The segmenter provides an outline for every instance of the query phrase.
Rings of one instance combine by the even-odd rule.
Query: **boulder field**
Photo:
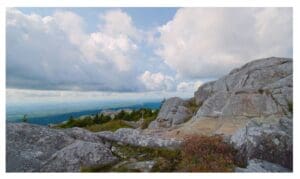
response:
[[[228,74],[215,81],[209,82],[200,86],[191,99],[183,99],[176,97],[168,99],[164,102],[156,119],[152,121],[147,129],[136,129],[122,128],[114,132],[107,131],[94,133],[80,128],[58,129],[24,123],[6,123],[6,172],[78,172],[84,167],[107,165],[113,165],[119,163],[119,157],[112,152],[112,143],[116,142],[120,145],[127,145],[156,148],[178,149],[186,136],[191,135],[220,135],[238,151],[238,159],[246,163],[246,168],[236,167],[235,172],[288,172],[293,170],[293,59],[272,57],[250,62],[239,68],[233,70]],[[151,171],[149,167],[154,165],[153,160],[135,164],[131,167],[143,166],[146,171]]]

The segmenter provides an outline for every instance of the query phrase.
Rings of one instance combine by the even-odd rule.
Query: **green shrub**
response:
[[[63,128],[80,127],[84,127],[94,124],[94,122],[92,118],[91,117],[91,116],[84,117],[83,119],[74,119],[72,115],[67,122],[60,124],[59,124],[54,127],[59,128]]]
[[[23,116],[23,117],[21,121],[24,122],[28,122],[27,114],[26,114],[24,115]]]
[[[70,116],[69,120],[63,123],[55,125],[54,128],[65,128],[80,127],[89,128],[97,130],[97,128],[100,128],[101,124],[104,124],[112,121],[112,119],[109,115],[97,114],[95,115],[91,115],[80,119],[76,119],[72,116]],[[158,113],[158,110],[155,110],[143,108],[142,109],[134,110],[131,112],[126,112],[123,110],[118,114],[115,116],[114,120],[119,122],[113,122],[105,126],[114,126],[118,123],[119,126],[125,126],[125,124],[121,124],[120,121],[122,120],[129,121],[137,121],[144,117],[145,121],[146,121],[144,125],[146,128],[150,122],[155,119]],[[23,121],[27,121],[26,115],[23,119]],[[127,124],[126,127],[130,127]],[[89,126],[94,126],[92,127]]]
[[[111,120],[111,121],[101,124],[96,124],[85,127],[88,131],[89,130],[93,132],[106,131],[116,131],[117,129],[124,128],[130,128],[132,127],[128,125],[123,122],[124,121],[118,120]]]

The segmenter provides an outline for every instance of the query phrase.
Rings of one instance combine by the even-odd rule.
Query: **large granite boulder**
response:
[[[80,171],[80,166],[85,165],[89,166],[95,164],[106,164],[115,162],[115,157],[110,153],[108,144],[102,138],[94,134],[83,129],[77,128],[63,130],[53,129],[43,126],[24,123],[6,123],[6,172],[37,172],[42,171],[55,172],[60,171],[64,172],[69,171],[76,172]],[[67,166],[63,166],[58,163],[69,165]]]
[[[203,117],[214,117],[218,118],[235,117],[267,117],[271,115],[279,117],[287,115],[291,115],[293,89],[292,70],[292,60],[285,58],[277,58],[274,57],[257,60],[248,63],[240,68],[232,70],[229,74],[215,81],[202,85],[195,93],[195,99],[197,104],[202,104],[197,113],[193,118],[195,120],[200,119]]]
[[[292,119],[290,119],[285,117],[274,123],[262,123],[251,121],[244,127],[240,129],[233,135],[231,137],[230,141],[238,151],[238,160],[242,160],[242,162],[246,162],[251,159],[255,158],[264,160],[281,165],[292,170],[293,158],[293,140]]]
[[[237,160],[250,165],[246,171],[252,170],[256,171],[255,167],[262,164],[253,163],[254,159],[264,160],[283,167],[292,170],[293,166],[293,109],[293,59],[271,57],[250,62],[239,68],[233,70],[228,74],[215,81],[210,82],[203,85],[196,91],[194,97],[197,104],[201,105],[195,116],[180,129],[176,129],[183,135],[189,134],[190,131],[194,133],[200,133],[203,135],[223,135],[225,140],[231,142],[238,151]],[[267,171],[276,171],[276,167]]]
[[[111,151],[101,143],[96,143],[81,141],[77,141],[67,146],[53,154],[49,160],[43,165],[40,171],[45,172],[49,172],[53,171],[58,172],[69,172],[80,171],[81,168],[86,167],[90,167],[101,166],[115,163],[118,161],[118,157],[113,156]]]
[[[182,142],[179,140],[172,139],[162,138],[153,134],[146,134],[142,133],[142,131],[135,129],[125,128],[121,128],[114,132],[107,131],[99,132],[98,131],[97,135],[107,140],[118,142],[123,144],[127,144],[135,146],[148,147],[153,148],[162,147],[171,149],[175,149],[179,148]]]
[[[215,83],[215,81],[211,81],[213,82],[204,83],[206,84],[201,85],[198,89],[194,94],[195,99],[195,103],[198,105],[202,105],[205,100],[210,97],[213,93],[213,87]]]
[[[187,107],[188,105],[188,101],[186,101],[180,98],[176,97],[172,97],[172,98],[167,99],[163,104],[155,121],[152,121],[149,126],[150,129],[161,128],[167,128],[181,124],[185,122],[189,119],[190,119],[192,115],[192,111]]]

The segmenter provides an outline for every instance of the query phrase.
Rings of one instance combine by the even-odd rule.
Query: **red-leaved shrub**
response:
[[[184,143],[182,147],[183,159],[181,163],[180,167],[182,171],[195,172],[231,172],[234,167],[234,157],[236,153],[232,146],[224,142],[222,136],[189,136],[185,138]]]

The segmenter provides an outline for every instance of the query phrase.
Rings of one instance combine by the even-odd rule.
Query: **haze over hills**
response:
[[[93,115],[99,113],[103,110],[108,109],[113,109],[115,110],[125,108],[135,109],[142,108],[146,108],[155,109],[159,108],[160,104],[162,100],[150,100],[144,101],[126,100],[115,101],[108,101],[96,102],[98,101],[75,102],[55,103],[33,104],[11,105],[7,105],[6,122],[21,122],[22,118],[26,115],[29,123],[44,125],[60,123],[61,122],[68,120],[71,116],[76,118],[85,115]]]

